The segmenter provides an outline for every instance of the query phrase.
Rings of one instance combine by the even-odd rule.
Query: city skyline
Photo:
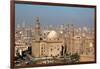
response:
[[[16,27],[15,32],[15,55],[16,61],[15,59],[16,66],[25,65],[29,65],[33,64],[31,65],[38,64],[43,64],[60,63],[72,63],[94,61],[94,31],[87,31],[89,30],[85,28],[80,31],[80,29],[75,28],[74,29],[72,24],[71,27],[72,28],[65,29],[61,28],[57,30],[56,30],[52,28],[52,30],[50,29],[46,29],[46,28],[41,31],[41,26],[39,20],[39,18],[36,18],[36,20],[35,27],[31,29],[28,29],[28,27]]]
[[[21,4],[15,4],[15,30],[14,41],[15,39],[14,45],[15,43],[14,50],[14,60],[15,66],[35,65],[41,64],[47,64],[66,63],[66,64],[86,62],[94,62],[95,60],[95,28],[94,24],[95,26],[94,20],[95,22],[95,16],[94,11],[95,13],[95,8],[77,7],[72,7],[66,6],[68,7],[62,6],[50,6],[44,5],[46,6],[41,5],[37,5]]]

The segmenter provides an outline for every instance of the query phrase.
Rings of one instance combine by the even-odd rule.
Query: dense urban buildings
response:
[[[39,18],[40,17],[36,17],[35,21],[35,25],[34,22],[32,26],[28,25],[25,25],[25,23],[22,23],[22,25],[18,24],[16,24],[15,33],[15,62],[17,66],[28,64],[41,64],[58,63],[66,63],[81,62],[94,61],[95,56],[94,54],[95,50],[94,43],[95,38],[94,35],[94,28],[88,28],[87,26],[81,27],[76,26],[78,25],[70,24],[64,24],[55,26],[49,25],[42,26],[42,24]],[[75,55],[75,59],[74,57]]]

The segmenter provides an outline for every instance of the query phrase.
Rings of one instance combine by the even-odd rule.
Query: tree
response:
[[[73,54],[70,56],[71,60],[72,63],[79,62],[80,57],[78,53],[74,53],[76,54]]]

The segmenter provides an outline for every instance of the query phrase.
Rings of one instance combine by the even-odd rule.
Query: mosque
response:
[[[41,31],[40,26],[39,18],[37,18],[35,28],[35,37],[34,35],[35,39],[33,40],[32,47],[32,55],[36,57],[60,57],[64,55],[65,49],[65,45],[64,40],[62,36],[64,35],[58,31],[52,30],[42,30],[42,31],[41,33],[40,29]]]

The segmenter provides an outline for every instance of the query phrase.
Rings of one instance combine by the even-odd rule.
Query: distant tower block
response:
[[[22,22],[22,27],[25,28],[25,21]]]
[[[40,34],[40,26],[39,17],[36,18],[35,29],[35,33]]]
[[[17,24],[17,28],[20,28],[20,24]]]

